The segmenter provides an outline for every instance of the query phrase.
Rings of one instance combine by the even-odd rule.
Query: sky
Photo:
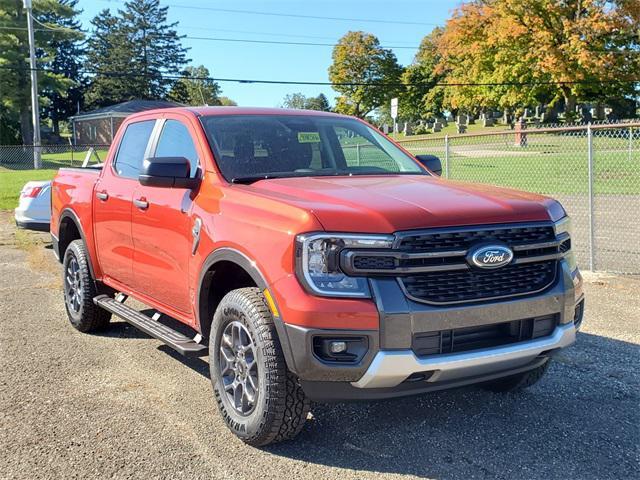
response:
[[[421,39],[437,25],[442,25],[461,0],[348,0],[336,1],[300,0],[296,1],[266,0],[161,0],[161,5],[169,7],[168,22],[180,22],[176,29],[180,35],[234,39],[265,40],[276,42],[336,43],[345,32],[359,30],[377,35],[382,46],[403,47],[392,48],[402,66],[411,63]],[[213,77],[221,78],[327,82],[328,78],[327,70],[331,62],[332,46],[323,46],[266,44],[202,40],[183,38],[183,45],[190,48],[188,55],[194,65],[205,65]],[[323,92],[334,105],[337,93],[327,86],[270,85],[220,82],[222,93],[244,106],[274,107],[281,106],[284,96],[297,91],[311,97]],[[108,8],[114,11],[123,6],[125,0],[80,0],[78,6],[83,12],[80,17],[84,28],[89,29],[91,20],[99,11]],[[304,18],[232,12],[207,9],[235,10],[318,17],[333,17],[333,19]]]

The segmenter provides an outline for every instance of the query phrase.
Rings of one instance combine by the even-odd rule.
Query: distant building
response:
[[[71,117],[74,144],[78,145],[91,144],[110,144],[113,140],[118,128],[127,116],[142,111],[163,108],[180,106],[180,104],[172,102],[159,100],[133,100],[121,103],[80,114]]]

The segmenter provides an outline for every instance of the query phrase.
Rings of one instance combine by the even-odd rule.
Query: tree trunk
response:
[[[31,115],[31,111],[29,105],[23,101],[20,107],[20,128],[23,145],[33,145],[33,131]],[[28,101],[28,97],[24,98]]]
[[[576,110],[577,99],[575,95],[568,86],[564,85],[561,88],[564,97],[565,105],[565,116],[569,115],[570,116],[575,116]]]

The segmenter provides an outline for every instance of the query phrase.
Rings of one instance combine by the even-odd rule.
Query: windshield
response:
[[[337,117],[325,117],[305,115],[217,115],[201,117],[201,121],[216,157],[221,172],[229,182],[250,182],[265,178],[277,178],[299,176],[347,175],[427,174],[415,161],[376,130],[354,119]]]

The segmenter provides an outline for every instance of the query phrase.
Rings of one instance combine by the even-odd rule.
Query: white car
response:
[[[24,229],[48,232],[50,227],[51,207],[51,181],[30,181],[25,184],[20,194],[19,204],[15,211],[15,221],[17,226]]]

